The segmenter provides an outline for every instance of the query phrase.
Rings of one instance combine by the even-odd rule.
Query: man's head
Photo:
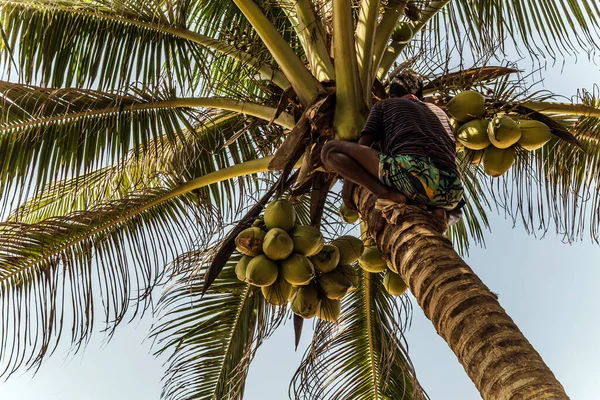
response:
[[[422,79],[416,72],[412,71],[403,71],[395,76],[391,81],[390,86],[390,97],[400,97],[411,94],[422,100],[423,98],[423,83]]]

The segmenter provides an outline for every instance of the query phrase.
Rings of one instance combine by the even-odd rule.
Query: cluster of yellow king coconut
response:
[[[317,228],[296,223],[297,216],[292,204],[283,198],[272,202],[266,207],[263,217],[256,220],[253,225],[240,233],[236,239],[236,248],[242,255],[235,268],[235,272],[239,280],[261,288],[262,294],[268,303],[280,306],[290,302],[292,311],[303,318],[309,319],[316,316],[322,320],[334,322],[338,320],[341,312],[341,301],[344,296],[358,288],[360,281],[357,269],[351,265],[363,256],[364,245],[361,240],[352,236],[343,236],[334,240],[329,244],[325,244],[322,233]],[[370,266],[371,257],[362,262]],[[390,292],[399,292],[394,285]]]
[[[483,162],[484,172],[493,177],[500,176],[509,170],[514,163],[517,146],[532,151],[540,148],[550,140],[552,135],[549,127],[544,123],[534,120],[525,119],[515,120],[511,116],[500,113],[493,115],[490,119],[486,118],[485,97],[479,93],[469,90],[460,93],[447,103],[447,112],[450,116],[454,133],[457,139],[457,150],[463,152],[463,158],[475,166]]]

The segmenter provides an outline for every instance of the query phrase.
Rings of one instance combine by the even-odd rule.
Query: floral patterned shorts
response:
[[[390,156],[379,153],[379,179],[384,185],[394,188],[409,198],[412,203],[425,205],[431,208],[441,208],[447,210],[453,210],[462,202],[464,191],[460,178],[455,174],[439,170],[428,157],[405,155]]]

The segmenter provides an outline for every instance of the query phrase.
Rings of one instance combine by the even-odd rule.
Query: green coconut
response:
[[[379,273],[385,271],[387,267],[387,264],[377,246],[365,246],[364,250],[361,256],[358,260],[360,267],[364,270],[368,272],[375,273]]]
[[[267,229],[279,228],[285,230],[286,232],[291,230],[294,226],[296,221],[296,213],[294,208],[288,200],[280,199],[269,203],[265,209],[263,219]]]
[[[237,250],[241,253],[250,257],[254,257],[262,253],[262,247],[264,238],[266,234],[263,230],[258,227],[253,226],[246,229],[239,233],[235,240]]]
[[[292,286],[280,275],[277,279],[273,284],[269,286],[261,287],[261,291],[267,302],[273,305],[283,305],[287,303],[289,297],[292,292]]]
[[[298,253],[292,253],[287,259],[280,261],[281,269],[281,273],[284,279],[291,284],[297,286],[307,285],[311,281],[315,274],[314,266],[308,258]]]
[[[491,142],[496,148],[503,149],[508,148],[517,143],[521,136],[521,131],[518,124],[511,118],[505,115],[503,116],[495,116],[488,126],[488,135]]]
[[[488,129],[489,121],[482,119],[477,119],[468,122],[461,126],[457,132],[457,138],[459,142],[469,149],[476,150],[480,150],[488,147],[491,143],[488,134]]]
[[[463,159],[473,165],[479,165],[481,162],[483,158],[484,152],[486,150],[477,150],[465,149],[464,152]]]
[[[485,103],[485,97],[478,92],[467,90],[458,94],[447,103],[447,111],[449,115],[460,122],[467,122],[479,118],[484,118],[486,114]]]
[[[413,31],[409,23],[403,21],[398,24],[394,30],[391,37],[392,41],[401,44],[406,44],[410,42],[413,36]]]
[[[350,265],[339,265],[336,269],[338,271],[344,276],[350,286],[350,291],[354,291],[359,287],[360,283],[360,277],[356,268]]]
[[[291,308],[294,313],[306,319],[309,319],[315,316],[318,312],[321,300],[319,299],[318,290],[314,285],[305,286],[299,287],[291,302]]]
[[[252,285],[262,287],[271,285],[276,281],[279,274],[279,270],[277,264],[266,256],[263,254],[253,258],[248,264],[246,271],[246,281]]]
[[[326,298],[321,298],[321,301],[319,309],[316,315],[319,318],[325,321],[333,322],[337,322],[341,313],[341,300],[334,300],[330,299]]]
[[[246,280],[246,273],[249,262],[251,261],[253,257],[245,256],[245,255],[241,257],[241,258],[237,263],[235,268],[235,272],[237,277],[240,281],[245,282]]]
[[[322,274],[319,279],[319,283],[322,290],[326,297],[333,300],[338,300],[343,298],[349,291],[352,287],[352,283],[342,272],[337,269],[330,272]]]
[[[399,275],[389,270],[385,274],[383,282],[384,287],[388,293],[394,296],[399,296],[403,294],[407,289],[407,285]]]
[[[342,203],[342,204],[339,209],[339,214],[346,223],[353,224],[357,221],[358,221],[359,217],[358,212],[348,209],[346,205]]]
[[[340,255],[340,264],[351,264],[357,260],[362,254],[364,247],[363,242],[358,238],[350,235],[346,235],[338,238],[334,240],[331,244],[335,246],[339,249]]]
[[[521,137],[517,143],[522,147],[529,151],[539,149],[551,139],[552,135],[550,128],[545,124],[539,121],[533,120],[521,120],[519,123],[519,127],[521,131]]]
[[[311,226],[301,225],[297,225],[290,231],[290,235],[293,241],[294,245],[293,251],[308,257],[317,253],[324,247],[324,239],[322,234],[319,229]]]
[[[294,247],[294,243],[288,233],[282,229],[278,228],[271,228],[266,234],[263,243],[263,253],[272,260],[282,260],[287,258],[292,252]]]
[[[484,172],[493,177],[497,177],[500,176],[509,170],[515,161],[515,148],[511,147],[506,149],[499,149],[493,146],[491,146],[485,149],[483,158]]]
[[[339,263],[340,255],[339,249],[335,245],[328,244],[324,245],[320,252],[314,255],[309,258],[313,264],[316,270],[322,273],[326,273],[331,271],[335,269]]]

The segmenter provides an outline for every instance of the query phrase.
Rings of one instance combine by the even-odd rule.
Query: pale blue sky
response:
[[[493,232],[487,235],[487,249],[474,248],[466,261],[490,288],[498,294],[501,303],[563,384],[573,400],[597,400],[600,392],[600,347],[596,339],[600,336],[600,323],[597,318],[600,301],[600,246],[587,241],[570,246],[562,243],[551,232],[543,241],[529,237],[519,225],[514,230],[509,222],[495,215],[491,220]],[[0,400],[116,400],[159,399],[163,360],[155,360],[150,354],[150,342],[145,339],[151,322],[147,319],[119,328],[113,341],[104,346],[102,333],[97,332],[84,352],[64,362],[66,347],[62,346],[33,379],[31,373],[25,373],[0,384]],[[408,335],[411,356],[422,384],[433,399],[462,400],[478,399],[479,395],[452,353],[414,302],[415,311],[412,327]],[[246,398],[252,400],[282,400],[287,398],[288,384],[304,351],[293,352],[291,323],[287,323],[261,348],[250,371]],[[546,88],[571,96],[581,87],[592,89],[593,83],[600,83],[599,67],[580,60],[577,64],[568,65],[560,77],[557,70],[544,74]],[[311,336],[307,334],[302,342],[305,348]]]

